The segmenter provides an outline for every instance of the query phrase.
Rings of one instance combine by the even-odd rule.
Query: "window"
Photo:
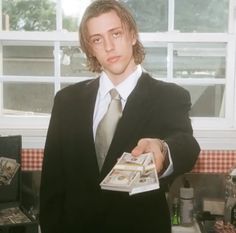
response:
[[[235,14],[236,6],[234,0],[198,0],[152,0],[148,1],[144,0],[123,0],[135,17],[140,30],[140,37],[146,49],[146,58],[142,66],[156,78],[169,82],[175,82],[190,91],[192,102],[192,109],[190,113],[194,129],[194,132],[203,148],[210,148],[215,147],[235,149],[236,127],[236,86],[235,82],[236,30]],[[0,0],[1,19],[0,24],[0,124],[0,133],[21,133],[28,143],[24,145],[31,147],[42,146],[45,138],[54,96],[57,91],[73,83],[94,78],[96,74],[91,73],[86,66],[86,59],[79,46],[77,28],[86,7],[92,0],[79,1],[75,0]],[[40,143],[32,144],[33,138]]]
[[[13,1],[5,0],[1,0],[3,24],[2,23],[3,30],[20,31],[49,31],[56,30],[56,2],[52,0],[39,0],[41,1],[33,0],[11,0]]]

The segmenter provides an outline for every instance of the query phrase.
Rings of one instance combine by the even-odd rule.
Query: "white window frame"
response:
[[[141,41],[146,45],[155,45],[159,43],[178,43],[199,42],[205,43],[218,42],[227,44],[226,49],[226,80],[219,80],[219,83],[225,83],[226,92],[225,101],[225,118],[207,118],[191,117],[194,130],[194,134],[201,145],[202,149],[227,149],[236,150],[236,73],[235,69],[236,61],[236,9],[236,3],[232,0],[230,0],[229,25],[229,33],[181,33],[173,30],[173,23],[174,19],[169,14],[169,32],[161,33],[140,33]],[[53,32],[28,32],[2,31],[0,34],[0,59],[2,55],[1,41],[14,44],[17,42],[27,43],[38,42],[40,37],[41,42],[49,43],[54,45],[55,60],[54,65],[55,73],[53,77],[21,77],[20,80],[27,82],[35,82],[40,81],[54,83],[56,88],[55,93],[59,90],[61,81],[71,82],[75,82],[87,79],[92,77],[60,77],[60,62],[59,51],[61,43],[70,43],[78,46],[78,33],[74,32],[66,32],[62,30],[62,26],[60,4],[58,4],[57,11],[57,26],[58,30]],[[50,116],[5,116],[0,114],[0,135],[19,134],[23,135],[23,148],[43,148],[44,146]],[[215,81],[204,79],[199,84],[199,80],[183,79],[173,78],[173,71],[171,66],[168,66],[167,73],[167,81],[175,82],[181,85],[186,84],[196,85],[204,83],[207,84],[216,83]],[[19,81],[19,77],[15,76],[7,76],[1,75],[2,63],[2,59],[0,62],[0,94],[2,90],[1,81]],[[169,8],[174,10],[174,0],[169,0]],[[2,99],[0,99],[0,109],[2,109]]]

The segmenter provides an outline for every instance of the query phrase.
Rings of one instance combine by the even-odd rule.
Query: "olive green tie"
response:
[[[110,90],[111,101],[108,107],[108,109],[104,116],[99,123],[97,129],[95,139],[95,145],[97,157],[99,168],[101,170],[103,164],[106,156],[116,128],[118,122],[122,114],[122,107],[120,98],[119,94],[116,89],[111,89],[113,90]]]

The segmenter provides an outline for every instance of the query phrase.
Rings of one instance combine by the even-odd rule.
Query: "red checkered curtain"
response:
[[[43,149],[23,149],[22,152],[21,158],[22,166],[22,170],[25,171],[41,171],[42,167],[43,157]]]

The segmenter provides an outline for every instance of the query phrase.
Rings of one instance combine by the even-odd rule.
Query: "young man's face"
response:
[[[90,46],[91,46],[93,56],[95,56],[111,80],[115,85],[122,81],[130,74],[134,71],[136,67],[133,56],[133,46],[136,42],[136,39],[133,33],[128,31],[122,24],[120,19],[114,11],[110,11],[101,15],[97,17],[92,18],[87,22],[87,26]]]

